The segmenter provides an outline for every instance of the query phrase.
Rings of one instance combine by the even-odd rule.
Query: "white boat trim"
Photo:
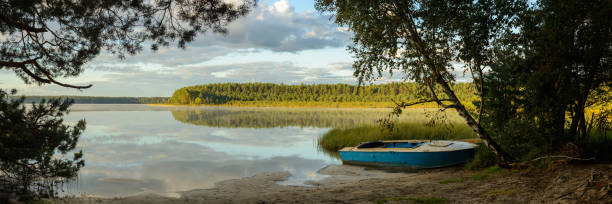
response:
[[[445,152],[462,150],[475,148],[477,145],[472,143],[456,141],[442,140],[433,140],[435,141],[427,140],[388,140],[384,141],[381,141],[386,143],[393,142],[414,142],[416,143],[421,142],[425,143],[415,148],[364,148],[350,147],[346,147],[338,151],[368,152]]]

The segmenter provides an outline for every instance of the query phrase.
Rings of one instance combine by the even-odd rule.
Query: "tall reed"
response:
[[[403,122],[394,125],[393,129],[386,128],[379,125],[367,125],[350,128],[334,128],[318,139],[318,145],[325,151],[336,151],[344,147],[355,146],[362,142],[381,140],[421,139],[446,140],[467,139],[476,137],[475,133],[467,125],[460,123],[450,123],[434,125],[426,125],[424,121],[418,122],[410,121],[412,122]]]

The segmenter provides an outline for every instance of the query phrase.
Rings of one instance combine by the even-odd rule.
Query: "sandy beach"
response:
[[[435,199],[450,203],[595,203],[608,203],[612,201],[612,165],[562,165],[546,171],[509,170],[503,169],[486,175],[483,171],[468,171],[460,167],[455,167],[427,170],[409,171],[393,169],[374,169],[365,167],[342,165],[330,165],[318,171],[330,177],[317,182],[313,181],[306,182],[307,186],[295,186],[279,185],[278,182],[286,179],[291,175],[286,172],[277,172],[258,174],[251,177],[223,181],[218,183],[212,189],[196,189],[179,193],[181,197],[173,198],[150,194],[116,198],[77,197],[56,199],[54,203],[110,203],[114,204],[125,203],[410,203],[430,199]]]

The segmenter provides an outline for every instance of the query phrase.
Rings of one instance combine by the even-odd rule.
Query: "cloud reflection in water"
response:
[[[125,196],[143,193],[154,193],[164,195],[177,195],[176,192],[194,189],[211,188],[215,183],[223,180],[240,178],[264,172],[287,171],[293,175],[282,184],[298,185],[309,179],[321,179],[316,171],[328,164],[340,162],[316,150],[316,138],[326,132],[331,126],[296,123],[308,117],[317,117],[321,124],[339,124],[347,121],[346,116],[359,116],[350,120],[375,120],[374,116],[369,119],[363,119],[363,114],[320,110],[300,115],[294,111],[289,114],[283,113],[282,109],[244,113],[232,108],[192,108],[158,107],[114,105],[87,105],[83,108],[76,104],[66,121],[75,121],[82,118],[87,119],[88,127],[80,140],[79,147],[83,149],[87,166],[80,172],[78,192],[105,197]],[[197,117],[200,120],[225,118],[229,121],[242,121],[250,126],[241,127],[241,123],[231,124],[227,126],[207,126],[202,124],[219,122],[202,121],[193,123],[174,120],[177,109],[191,115],[215,115],[215,117]],[[268,120],[265,127],[253,127],[254,121],[245,121],[245,115],[253,120]],[[333,118],[344,118],[340,122]],[[258,114],[268,114],[264,118]],[[269,117],[270,113],[279,117]]]

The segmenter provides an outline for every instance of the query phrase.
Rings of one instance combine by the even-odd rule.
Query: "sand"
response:
[[[482,172],[465,170],[461,167],[454,167],[429,170],[408,171],[395,169],[374,169],[365,167],[342,165],[333,165],[322,168],[319,173],[331,176],[320,181],[309,181],[307,186],[293,186],[279,185],[278,182],[286,179],[291,175],[287,172],[276,172],[260,174],[250,177],[219,182],[212,189],[196,189],[179,193],[180,197],[172,198],[155,195],[141,195],[119,198],[102,198],[82,197],[54,199],[53,203],[110,203],[114,204],[125,203],[200,203],[411,203],[420,199],[435,199],[453,203],[612,203],[612,165],[602,164],[565,164],[544,171],[502,170],[481,179]]]

